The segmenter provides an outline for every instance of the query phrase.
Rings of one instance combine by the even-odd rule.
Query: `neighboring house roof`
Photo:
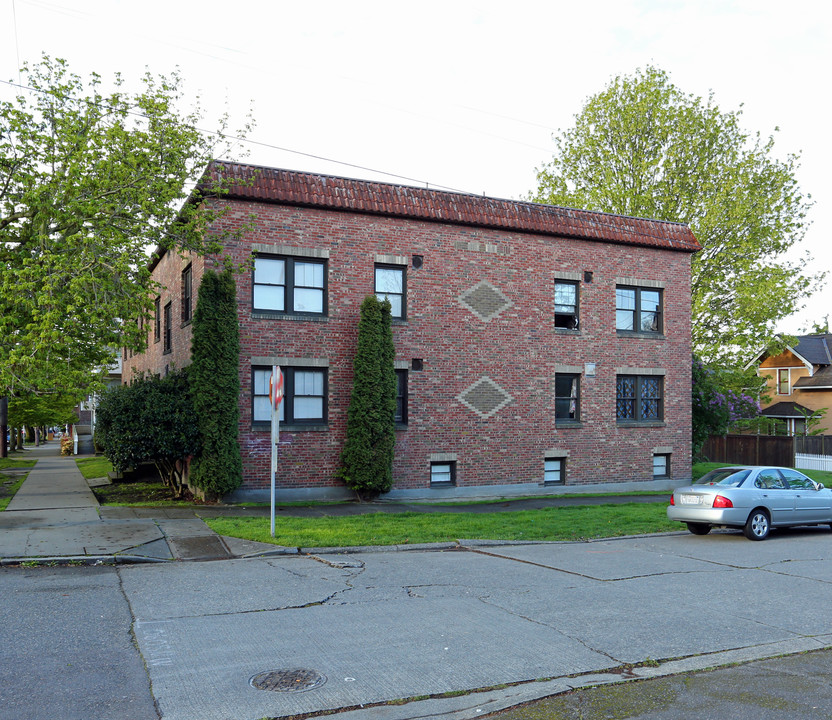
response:
[[[798,336],[798,343],[794,346],[786,346],[791,353],[811,371],[817,371],[817,366],[825,366],[832,365],[832,334],[814,334],[810,335]],[[747,369],[754,365],[758,365],[769,353],[763,348],[745,367]]]
[[[768,417],[779,418],[804,418],[813,414],[813,411],[795,402],[780,402],[761,410],[762,414]]]
[[[802,377],[796,380],[793,387],[805,390],[818,390],[823,389],[828,390],[832,390],[832,366],[826,365],[815,371],[812,376]]]
[[[208,172],[215,172],[225,180],[231,180],[229,193],[223,197],[260,202],[268,202],[439,222],[569,237],[578,239],[690,252],[697,252],[701,247],[688,226],[682,224],[480,196],[234,163],[214,162]]]

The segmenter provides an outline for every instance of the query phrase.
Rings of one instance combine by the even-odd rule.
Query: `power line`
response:
[[[221,133],[197,126],[177,123],[179,125],[219,139],[271,149],[356,169],[412,183],[463,194],[477,195],[471,192],[388,171],[339,160],[316,154],[284,147],[262,141],[257,141],[233,135]],[[19,83],[0,80],[0,84],[31,92],[45,93],[46,91]],[[97,105],[88,98],[78,98],[60,94],[59,98],[64,101],[85,102],[90,105]],[[128,115],[141,118],[148,119],[146,114],[129,110]]]

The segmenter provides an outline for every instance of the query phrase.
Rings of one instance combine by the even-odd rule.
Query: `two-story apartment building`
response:
[[[214,233],[251,226],[240,239],[226,244],[226,252],[238,263],[254,260],[237,278],[241,347],[240,441],[245,481],[236,498],[264,497],[270,484],[269,379],[271,365],[280,365],[285,375],[277,480],[280,498],[338,496],[346,493],[336,475],[344,439],[360,305],[373,292],[392,301],[398,396],[393,496],[481,493],[485,485],[495,494],[529,493],[545,488],[660,479],[675,484],[690,477],[690,257],[700,247],[688,227],[677,224],[404,186],[219,162],[212,169],[235,181],[228,195],[212,202],[226,203],[229,211],[212,227]],[[163,285],[148,332],[148,351],[125,360],[125,382],[134,371],[160,372],[189,363],[190,322],[203,269],[215,259],[168,253],[154,259],[153,274]]]

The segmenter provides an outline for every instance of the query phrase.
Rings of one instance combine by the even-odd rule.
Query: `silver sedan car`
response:
[[[832,524],[832,491],[796,470],[782,467],[750,466],[735,466],[713,470],[688,487],[676,488],[666,513],[669,519],[686,523],[690,532],[701,535],[707,534],[713,526],[741,528],[750,540],[764,540],[772,527]]]

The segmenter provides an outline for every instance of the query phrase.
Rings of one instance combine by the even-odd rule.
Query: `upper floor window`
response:
[[[558,373],[555,377],[555,406],[556,424],[566,424],[579,421],[580,417],[580,375],[568,373]]]
[[[154,301],[154,342],[160,341],[161,337],[161,297],[156,297]]]
[[[790,373],[789,369],[778,369],[777,374],[777,393],[781,395],[787,395],[791,394],[790,385]]]
[[[282,367],[284,378],[284,396],[279,408],[278,416],[281,423],[295,425],[314,424],[319,425],[327,422],[327,369],[296,367]],[[252,373],[252,423],[268,423],[271,419],[269,395],[270,367],[254,367]]]
[[[257,310],[291,314],[325,314],[327,309],[326,262],[322,260],[281,256],[259,256],[255,260],[253,287],[253,309]]]
[[[619,375],[617,379],[616,406],[617,422],[654,422],[663,420],[663,378],[655,376]]]
[[[172,350],[172,309],[171,302],[168,302],[164,307],[164,325],[163,330],[164,334],[163,353],[170,353]]]
[[[192,266],[188,265],[182,272],[182,312],[181,317],[183,324],[191,321],[193,312],[192,293]]]
[[[578,283],[566,281],[556,280],[554,296],[555,298],[555,327],[567,329],[578,329]]]
[[[616,329],[619,331],[645,333],[662,333],[662,290],[648,288],[616,286]]]
[[[375,264],[375,272],[374,287],[376,296],[381,300],[387,299],[391,304],[391,314],[394,319],[406,319],[406,276],[405,267],[401,266]]]

